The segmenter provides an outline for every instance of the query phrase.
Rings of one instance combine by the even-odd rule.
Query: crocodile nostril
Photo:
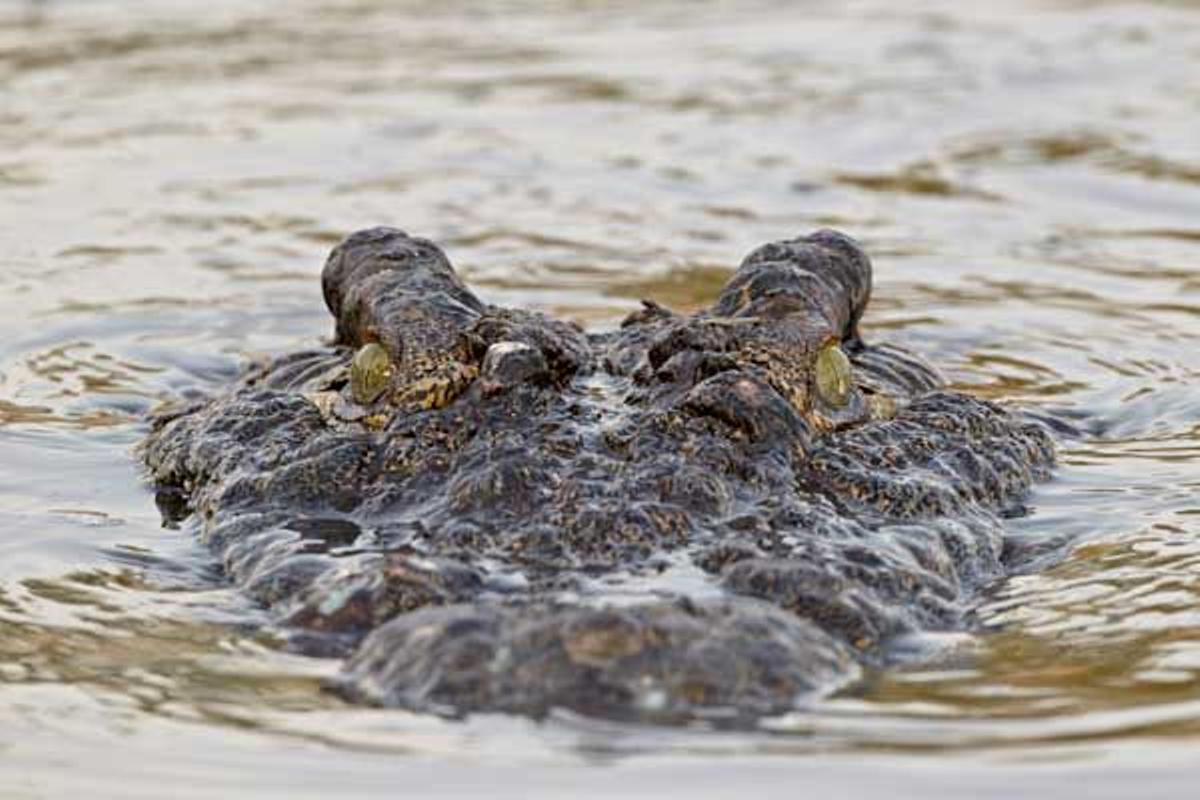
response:
[[[483,358],[482,376],[486,390],[490,393],[498,392],[522,383],[542,381],[549,377],[550,371],[546,358],[540,349],[521,342],[503,341],[490,345]]]

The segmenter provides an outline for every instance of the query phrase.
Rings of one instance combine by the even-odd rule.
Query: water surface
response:
[[[1200,33],[1200,5],[1193,2],[887,2],[442,2],[350,0],[4,2],[0,17],[0,796],[177,797],[390,795],[407,786],[433,797],[484,791],[497,796],[728,795],[728,783],[772,793],[1007,797],[1193,796],[1200,769],[1188,762],[1200,735]],[[993,587],[977,613],[983,636],[945,637],[939,659],[879,675],[815,708],[743,734],[622,727],[564,716],[540,723],[487,715],[463,723],[345,706],[319,689],[337,664],[281,653],[258,610],[225,586],[210,555],[180,532],[164,528],[132,453],[147,411],[167,397],[218,389],[251,360],[319,341],[330,330],[316,281],[326,251],[348,231],[388,223],[439,240],[484,300],[543,309],[597,328],[613,325],[644,296],[685,309],[710,301],[741,256],[757,244],[830,225],[856,235],[875,257],[877,281],[868,334],[914,346],[966,390],[1075,421],[1084,435],[1064,443],[1059,475],[1029,498],[1034,514],[1011,524],[1014,542],[1062,544],[1040,570]]]

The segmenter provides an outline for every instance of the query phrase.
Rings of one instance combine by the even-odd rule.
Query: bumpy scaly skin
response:
[[[437,246],[390,228],[355,233],[332,252],[322,277],[326,301],[337,321],[333,346],[284,357],[249,374],[227,395],[159,418],[142,452],[165,497],[183,497],[200,534],[222,559],[230,578],[275,611],[302,651],[350,656],[337,685],[351,698],[447,713],[487,709],[539,714],[557,706],[607,716],[678,720],[714,714],[743,720],[780,712],[850,681],[899,633],[958,628],[977,589],[1004,574],[1000,518],[1053,463],[1053,445],[1042,429],[986,402],[941,389],[934,371],[905,350],[864,345],[857,328],[872,287],[870,262],[850,238],[828,231],[765,246],[749,255],[710,310],[684,317],[649,302],[614,332],[590,334],[538,314],[484,305],[462,284]],[[375,341],[391,358],[387,386],[368,407],[355,402],[348,373],[355,350]],[[836,408],[816,389],[816,362],[823,348],[840,344],[854,363],[851,396]]]

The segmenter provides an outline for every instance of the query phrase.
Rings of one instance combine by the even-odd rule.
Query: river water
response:
[[[426,796],[725,796],[738,791],[938,797],[1195,797],[1200,710],[1200,3],[1024,2],[441,2],[346,0],[0,2],[0,797],[316,797],[416,793]],[[337,664],[282,653],[257,610],[224,585],[210,555],[180,532],[164,529],[132,452],[148,409],[177,393],[219,388],[249,360],[316,342],[330,331],[317,283],[325,252],[349,230],[388,223],[437,239],[485,300],[547,310],[597,328],[612,325],[642,297],[689,308],[710,300],[741,256],[758,243],[828,226],[854,234],[875,257],[877,281],[867,331],[925,352],[957,386],[1073,419],[1084,435],[1063,444],[1061,471],[1029,499],[1033,515],[1011,523],[1014,538],[1063,545],[1041,570],[996,586],[978,609],[983,636],[948,637],[935,661],[873,676],[852,690],[750,734],[632,728],[561,716],[542,723],[487,715],[460,722],[344,706],[319,688]]]

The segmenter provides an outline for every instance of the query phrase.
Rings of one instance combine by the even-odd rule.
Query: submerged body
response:
[[[1042,428],[989,403],[942,389],[936,373],[910,352],[863,343],[857,329],[872,289],[870,261],[850,238],[830,231],[764,246],[748,256],[710,309],[687,317],[648,302],[616,331],[590,334],[539,314],[484,305],[461,283],[437,245],[390,228],[355,233],[333,251],[322,275],[326,301],[337,322],[331,347],[289,355],[251,372],[227,395],[161,416],[143,451],[164,499],[179,499],[234,581],[271,608],[305,652],[349,655],[338,686],[350,697],[442,713],[494,710],[539,714],[561,706],[596,715],[674,720],[714,714],[746,719],[781,712],[854,679],[861,665],[880,658],[889,639],[913,631],[958,629],[979,587],[1006,574],[1001,517],[1053,463],[1053,444]]]

